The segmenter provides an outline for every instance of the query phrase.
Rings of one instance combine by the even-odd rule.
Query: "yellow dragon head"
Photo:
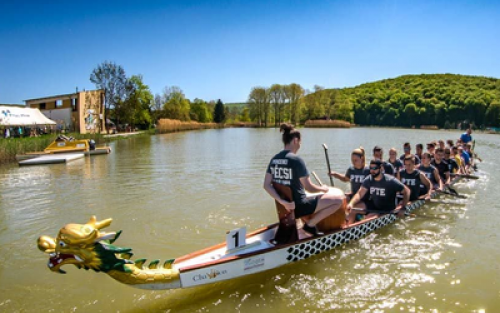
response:
[[[87,224],[66,224],[60,231],[56,239],[48,236],[41,236],[38,240],[38,248],[42,251],[50,255],[48,266],[50,270],[61,273],[66,273],[60,268],[64,265],[69,264],[73,264],[79,268],[92,269],[96,271],[102,271],[107,272],[111,270],[116,270],[126,272],[128,271],[124,265],[134,263],[128,259],[132,256],[131,249],[113,246],[112,244],[119,236],[122,231],[106,233],[99,230],[111,225],[112,219],[106,219],[101,221],[97,221],[96,217],[92,216]]]

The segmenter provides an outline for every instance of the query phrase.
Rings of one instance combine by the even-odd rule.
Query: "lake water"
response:
[[[111,155],[97,156],[59,165],[19,167],[15,164],[0,167],[0,312],[244,312],[374,312],[498,312],[500,308],[500,237],[497,231],[500,224],[500,179],[494,163],[500,147],[500,135],[474,134],[476,150],[485,161],[479,165],[481,180],[459,183],[455,189],[470,197],[464,205],[429,204],[416,211],[417,216],[400,221],[343,247],[300,262],[259,274],[191,289],[163,291],[145,291],[120,284],[102,273],[80,270],[70,264],[62,268],[69,273],[60,276],[47,269],[48,256],[37,250],[36,239],[41,235],[56,236],[60,228],[67,223],[86,223],[92,214],[101,219],[112,217],[114,221],[107,231],[124,230],[116,245],[134,248],[134,258],[165,259],[177,257],[223,241],[226,231],[245,225],[251,230],[276,222],[277,218],[273,201],[262,188],[264,174],[270,158],[282,148],[280,133],[275,129],[224,129],[195,131],[135,138],[111,143]],[[384,147],[386,158],[390,147],[401,149],[404,142],[423,143],[436,139],[457,139],[459,132],[367,128],[347,129],[302,129],[303,145],[299,152],[310,170],[315,171],[324,182],[328,182],[322,142],[328,144],[333,169],[342,172],[350,165],[350,150],[362,144],[369,152],[375,144]],[[346,184],[335,181],[336,186],[346,189]]]

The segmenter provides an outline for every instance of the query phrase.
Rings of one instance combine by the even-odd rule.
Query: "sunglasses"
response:
[[[410,151],[412,149],[410,148],[404,148],[404,151]]]
[[[381,168],[378,166],[370,166],[370,170],[377,170]]]

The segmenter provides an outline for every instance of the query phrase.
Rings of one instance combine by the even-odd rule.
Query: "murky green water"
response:
[[[116,245],[134,248],[135,257],[162,260],[183,255],[222,241],[227,230],[244,225],[250,230],[276,222],[276,215],[273,202],[262,188],[264,172],[270,158],[282,148],[278,130],[226,129],[186,132],[112,142],[113,154],[83,159],[64,165],[21,167],[14,165],[0,167],[0,312],[255,312],[383,312],[498,312],[500,305],[500,239],[497,230],[500,224],[500,181],[495,165],[500,145],[500,136],[476,134],[477,150],[486,161],[480,165],[482,180],[463,183],[456,188],[471,197],[465,206],[434,204],[417,211],[418,216],[398,222],[344,247],[297,263],[256,275],[192,289],[167,291],[144,291],[119,284],[104,274],[64,267],[68,274],[60,275],[50,272],[46,266],[48,257],[36,248],[36,238],[42,234],[54,236],[65,223],[85,223],[92,214],[101,219],[111,217],[115,220],[108,230],[124,230]],[[433,139],[458,138],[458,132],[355,128],[347,130],[303,129],[303,145],[300,152],[310,170],[315,170],[323,181],[327,181],[322,143],[328,143],[333,169],[343,172],[349,164],[349,152],[361,144],[369,150],[377,143],[387,150],[394,145],[399,151],[405,141],[425,143]],[[347,185],[335,182],[344,189]]]

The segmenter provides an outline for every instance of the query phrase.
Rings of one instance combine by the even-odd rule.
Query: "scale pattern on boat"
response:
[[[393,214],[388,214],[370,221],[336,233],[295,245],[287,249],[288,255],[286,259],[290,262],[294,262],[308,258],[313,255],[336,248],[341,245],[360,238],[375,230],[383,227],[395,221],[397,217]],[[408,213],[423,205],[426,202],[422,200],[418,200],[406,207],[406,212]]]

